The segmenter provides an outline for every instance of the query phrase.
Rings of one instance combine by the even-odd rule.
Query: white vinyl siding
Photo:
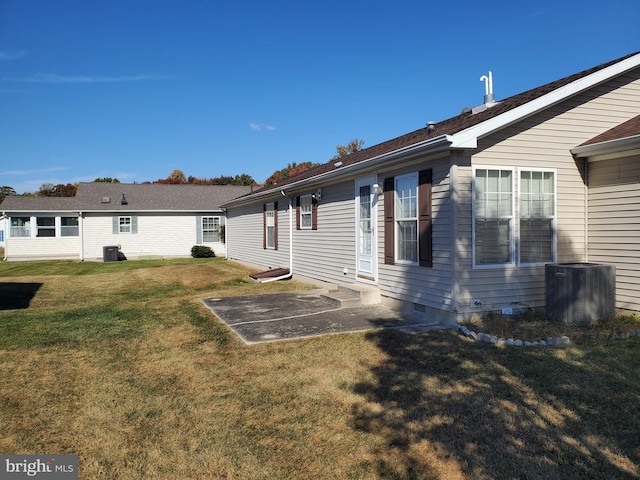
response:
[[[120,245],[120,250],[129,259],[135,259],[142,256],[161,256],[166,258],[177,257],[190,257],[191,248],[197,243],[198,235],[198,226],[201,222],[198,217],[215,216],[204,213],[187,215],[179,213],[172,214],[166,213],[142,213],[131,214],[133,234],[118,234],[119,226],[113,219],[118,221],[120,216],[111,216],[99,213],[86,213],[83,222],[83,235],[84,257],[89,260],[102,259],[104,246],[115,245]],[[219,257],[226,254],[225,245],[221,243],[208,244]],[[114,230],[114,223],[118,228]]]
[[[588,198],[589,220],[588,240],[589,244],[589,262],[612,265],[616,267],[616,308],[640,311],[640,237],[640,156],[636,155],[622,158],[589,163],[589,189]]]

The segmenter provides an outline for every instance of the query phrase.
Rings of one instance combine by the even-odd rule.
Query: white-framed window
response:
[[[273,202],[265,204],[265,247],[269,249],[276,249],[276,235],[275,212],[275,204]]]
[[[554,170],[526,170],[522,169],[519,176],[519,264],[542,264],[555,261],[556,202],[556,175]]]
[[[56,233],[55,228],[55,217],[36,217],[36,237],[55,237]]]
[[[217,243],[222,242],[221,233],[221,228],[224,223],[224,217],[215,216],[211,217],[202,217],[202,243]]]
[[[11,217],[10,230],[10,237],[31,237],[31,217]]]
[[[312,194],[300,196],[300,227],[303,229],[312,229],[312,217],[313,203]]]
[[[60,235],[64,237],[67,236],[79,236],[79,228],[78,217],[61,217],[60,226]]]
[[[132,233],[132,217],[130,216],[122,216],[118,217],[118,233]]]
[[[395,245],[395,258],[398,263],[403,263],[418,264],[418,172],[395,177],[395,236],[396,240]]]
[[[509,168],[475,167],[473,186],[474,195],[473,212],[473,257],[475,266],[506,266],[514,263],[514,254],[513,250],[514,240],[514,170]]]

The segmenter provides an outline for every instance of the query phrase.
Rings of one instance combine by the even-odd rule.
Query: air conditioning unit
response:
[[[115,246],[104,246],[103,249],[103,261],[106,262],[117,262],[118,260],[118,247],[117,245]]]
[[[599,320],[611,317],[615,314],[615,266],[590,263],[555,263],[545,265],[546,313],[551,318],[566,323],[570,323],[580,326],[589,326]]]

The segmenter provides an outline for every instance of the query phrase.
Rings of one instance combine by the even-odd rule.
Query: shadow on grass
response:
[[[29,307],[31,301],[42,285],[42,283],[26,283],[0,282],[0,310],[25,309]]]
[[[637,440],[640,436],[640,387],[636,380],[640,371],[640,357],[637,340],[579,348],[501,349],[470,344],[451,332],[436,332],[426,335],[406,335],[391,331],[369,333],[367,338],[387,354],[388,360],[372,369],[373,379],[356,385],[355,392],[364,399],[353,410],[354,429],[381,436],[381,445],[375,453],[376,461],[360,466],[382,478],[414,479],[445,478],[538,478],[543,479],[602,478],[639,478],[640,452]]]

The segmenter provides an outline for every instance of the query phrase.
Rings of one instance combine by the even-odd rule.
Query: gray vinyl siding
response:
[[[584,180],[584,162],[573,158],[570,149],[635,116],[640,109],[640,70],[639,70],[600,85],[581,95],[576,96],[480,140],[478,151],[472,155],[472,165],[516,168],[514,194],[518,192],[518,168],[556,169],[557,229],[557,262],[585,261],[587,257],[587,190]],[[498,310],[504,307],[539,307],[545,304],[544,266],[519,266],[485,269],[474,269],[472,263],[471,200],[472,166],[460,166],[457,171],[459,196],[458,234],[461,242],[469,239],[468,248],[459,248],[459,272],[456,285],[458,314],[469,315],[487,310]],[[518,219],[518,199],[516,197],[514,222],[517,261]],[[482,303],[481,309],[470,306],[475,299]]]
[[[349,283],[355,281],[355,219],[354,180],[348,180],[338,184],[322,186],[322,198],[318,201],[317,212],[317,230],[307,229],[296,230],[296,196],[315,193],[316,187],[289,193],[292,199],[293,247],[293,270],[294,274],[329,282]],[[289,267],[289,239],[290,229],[287,197],[280,196],[264,199],[259,202],[243,205],[229,209],[227,223],[228,258],[270,268]],[[278,201],[278,250],[263,249],[263,203]],[[343,273],[346,267],[347,275]]]
[[[589,217],[589,230],[588,234],[589,252],[588,261],[616,266],[616,307],[631,310],[640,311],[640,246],[640,155],[617,159],[592,162],[588,165],[589,179],[588,205]]]
[[[294,272],[298,274],[329,282],[351,283],[355,281],[355,181],[351,179],[337,184],[322,187],[322,198],[318,201],[317,220],[318,230],[294,230]],[[296,195],[313,194],[314,188],[297,192]],[[347,275],[343,274],[345,267],[348,271]]]
[[[265,200],[259,203],[248,204],[228,209],[226,231],[225,230],[228,258],[258,265],[267,268],[289,268],[289,225],[288,202],[287,198],[280,196]],[[278,249],[263,249],[263,205],[270,202],[278,202]]]
[[[432,212],[433,268],[398,264],[390,265],[384,264],[384,212],[381,197],[378,212],[378,246],[379,284],[381,295],[391,298],[421,305],[438,310],[452,311],[452,263],[454,243],[452,239],[450,165],[449,157],[433,160],[424,160],[412,166],[379,175],[380,185],[387,178],[431,168],[433,173],[432,188]]]

